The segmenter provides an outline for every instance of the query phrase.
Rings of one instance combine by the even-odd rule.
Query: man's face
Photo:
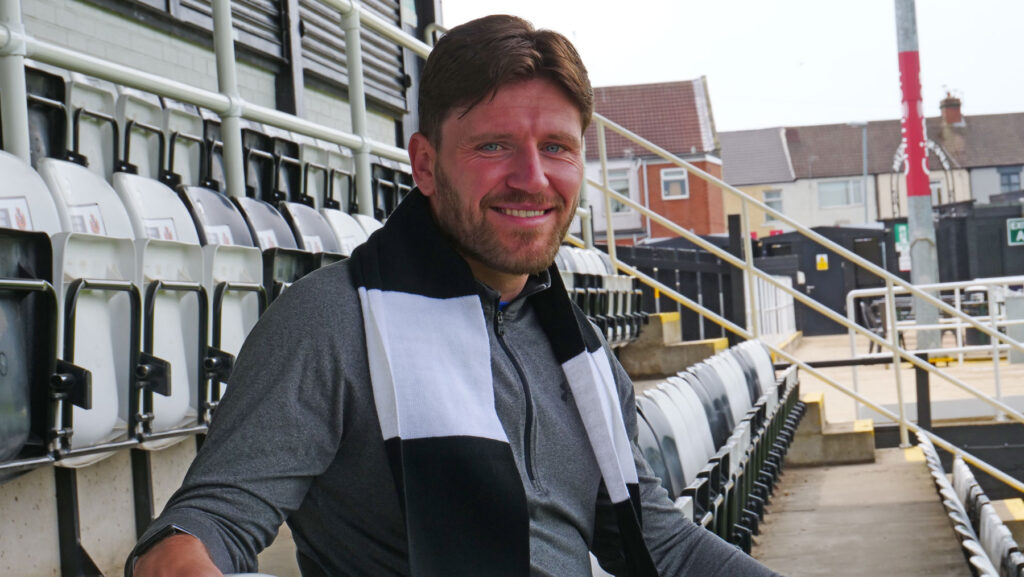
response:
[[[442,124],[440,149],[436,153],[431,182],[419,183],[423,193],[430,198],[435,220],[472,267],[509,275],[523,275],[540,271],[550,265],[575,212],[583,174],[581,114],[557,85],[545,79],[532,79],[499,88],[493,100],[485,100],[463,115],[461,110],[454,111]]]

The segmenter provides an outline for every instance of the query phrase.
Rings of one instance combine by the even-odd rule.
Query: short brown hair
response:
[[[586,69],[578,53],[569,40],[559,33],[548,30],[536,30],[528,21],[510,15],[490,15],[456,26],[437,42],[424,67],[419,89],[419,129],[436,147],[440,142],[441,125],[453,110],[463,108],[467,111],[487,98],[492,97],[499,88],[507,84],[537,78],[545,78],[558,84],[579,109],[584,131],[589,124],[593,109],[593,92]]]

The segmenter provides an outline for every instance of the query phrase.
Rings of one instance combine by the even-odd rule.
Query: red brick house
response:
[[[693,80],[652,84],[595,88],[595,111],[605,117],[715,176],[721,177],[722,171],[718,140],[708,96],[706,77]],[[611,131],[606,131],[610,188],[628,194],[630,198],[698,234],[725,233],[722,191]],[[632,244],[678,236],[659,224],[651,222],[626,206],[614,202],[612,216],[618,244]],[[596,125],[592,125],[586,133],[587,177],[600,182],[600,166]],[[594,215],[595,236],[603,241],[607,229],[603,193],[592,186],[588,192]]]

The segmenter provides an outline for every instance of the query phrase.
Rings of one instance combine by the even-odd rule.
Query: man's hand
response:
[[[214,564],[202,542],[189,534],[176,534],[161,540],[137,559],[133,573],[134,577],[222,577],[223,575]]]

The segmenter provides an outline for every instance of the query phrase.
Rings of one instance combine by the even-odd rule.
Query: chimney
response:
[[[940,102],[940,108],[944,124],[950,126],[963,124],[963,118],[961,112],[961,100],[947,92],[946,98]]]

